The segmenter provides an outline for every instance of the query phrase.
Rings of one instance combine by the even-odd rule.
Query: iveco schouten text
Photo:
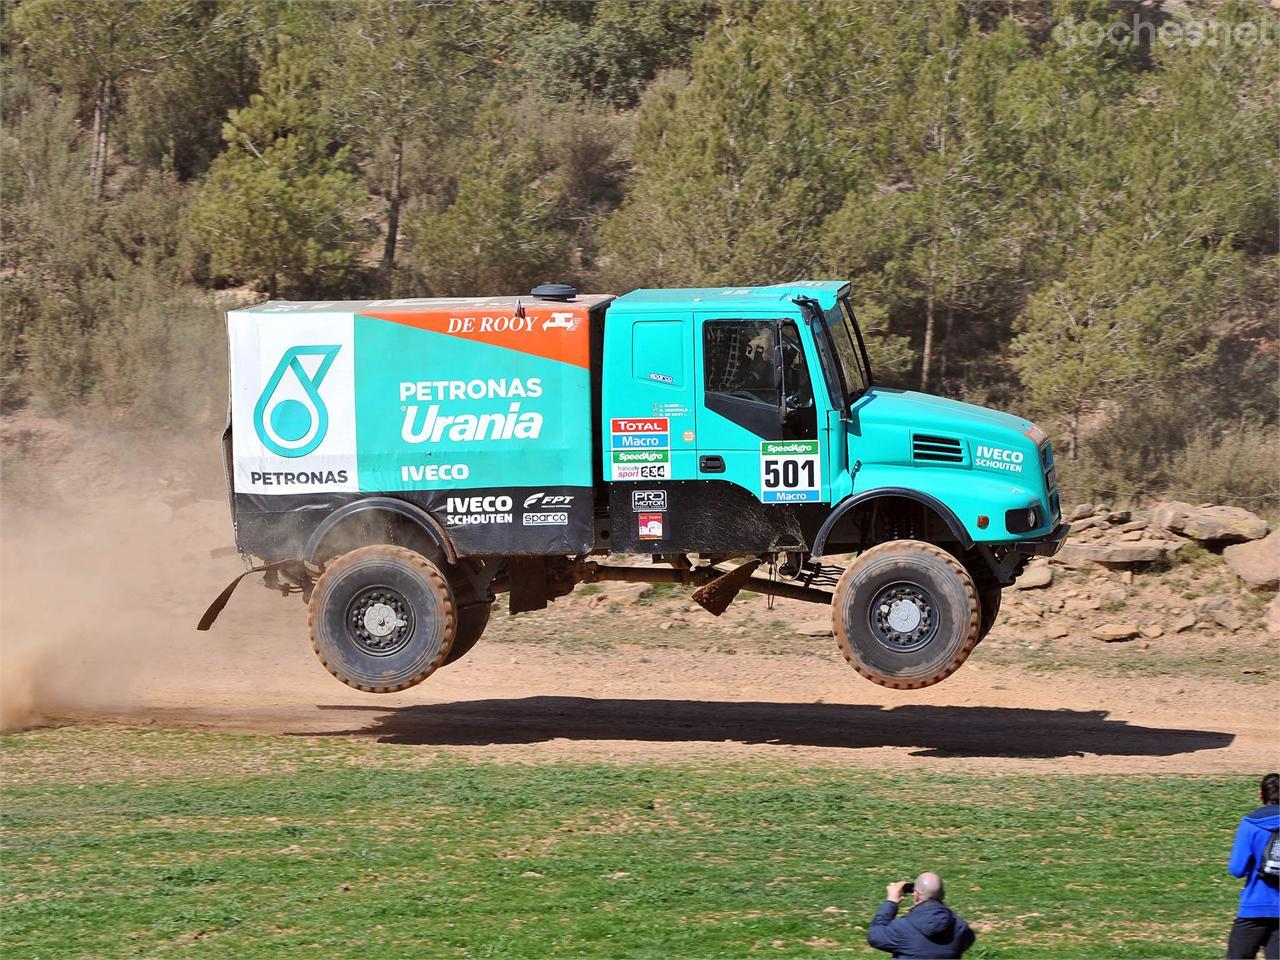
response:
[[[955,671],[993,625],[1002,593],[1031,555],[1053,555],[1064,539],[1049,439],[1034,424],[1007,413],[874,384],[868,354],[843,282],[813,281],[748,288],[638,290],[617,299],[547,284],[522,297],[270,303],[228,314],[231,361],[230,421],[223,442],[238,547],[250,572],[308,603],[311,640],[323,664],[344,683],[369,692],[400,691],[466,654],[483,634],[498,593],[513,613],[541,609],[582,583],[612,579],[684,583],[704,607],[719,615],[742,589],[832,605],[834,634],[847,660],[867,679],[895,688],[935,684]],[[199,627],[208,630],[240,578],[210,606]],[[613,554],[648,554],[650,566],[609,565]],[[843,570],[821,560],[842,553],[856,556]]]

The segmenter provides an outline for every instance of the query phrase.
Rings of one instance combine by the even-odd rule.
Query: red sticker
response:
[[[615,433],[668,433],[669,418],[619,418],[611,420],[611,430]]]
[[[659,540],[663,538],[663,523],[664,515],[660,513],[639,513],[638,518],[638,534],[640,539]]]

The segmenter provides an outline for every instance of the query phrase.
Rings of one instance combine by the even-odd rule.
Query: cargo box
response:
[[[348,302],[273,302],[227,314],[231,357],[231,472],[238,545],[242,551],[267,561],[299,555],[318,522],[338,506],[379,493],[422,508],[443,522],[460,555],[570,554],[591,548],[594,486],[592,357],[607,296],[577,296],[571,303],[516,298],[383,300]]]

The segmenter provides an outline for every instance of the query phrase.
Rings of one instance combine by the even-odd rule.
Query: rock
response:
[[[1124,533],[1143,530],[1147,527],[1148,523],[1147,519],[1137,519],[1122,524],[1117,528],[1120,532]]]
[[[1054,639],[1067,637],[1070,632],[1070,626],[1067,622],[1060,620],[1053,620],[1045,623],[1045,631],[1048,637]]]
[[[1179,633],[1192,628],[1197,624],[1197,616],[1191,612],[1185,612],[1174,619],[1169,628],[1175,633]]]
[[[1095,505],[1087,502],[1078,504],[1072,508],[1064,515],[1063,519],[1068,522],[1080,520],[1090,516],[1095,512]]]
[[[1033,621],[1038,620],[1043,616],[1043,611],[1037,607],[1024,601],[1016,601],[1010,604],[1011,609],[1021,614],[1025,617]]]
[[[1240,542],[1255,540],[1265,537],[1268,529],[1266,521],[1243,508],[1224,506],[1194,506],[1177,500],[1157,505],[1152,515],[1153,523],[1199,541]]]
[[[1249,586],[1257,588],[1280,588],[1280,528],[1263,539],[1229,546],[1224,549],[1223,557],[1230,569]]]
[[[1036,558],[1031,561],[1012,585],[1014,589],[1023,590],[1050,586],[1053,582],[1053,571],[1047,558]]]
[[[1083,520],[1076,524],[1073,524],[1073,530],[1077,532],[1083,532],[1090,529],[1105,530],[1110,529],[1111,523],[1104,518],[1095,516]]]
[[[1268,633],[1275,634],[1280,634],[1280,595],[1270,601],[1264,609],[1264,625]]]
[[[1072,533],[1073,538],[1079,541],[1093,541],[1101,539],[1102,535],[1102,531],[1095,528],[1086,528],[1086,529]]]
[[[1068,613],[1082,613],[1101,609],[1102,601],[1096,597],[1076,597],[1067,600],[1064,606],[1064,611]]]
[[[1136,529],[1121,533],[1117,539],[1123,542],[1127,542],[1136,541],[1142,539],[1144,535],[1142,530]]]
[[[1198,613],[1211,619],[1233,632],[1242,626],[1243,620],[1230,599],[1226,597],[1208,597],[1197,601],[1196,606]]]
[[[1111,511],[1106,514],[1105,518],[1111,525],[1121,524],[1125,524],[1129,522],[1132,515],[1130,511],[1126,510],[1120,510],[1118,511]]]
[[[652,592],[654,584],[642,582],[634,583],[623,582],[606,586],[606,590],[609,600],[624,605],[634,605],[642,598]]]
[[[1168,557],[1172,557],[1181,547],[1181,543],[1156,540],[1137,540],[1132,542],[1094,545],[1087,548],[1087,555],[1090,560],[1105,565],[1121,565],[1152,562]]]
[[[795,632],[805,636],[818,637],[827,637],[832,636],[833,629],[831,619],[815,619],[797,624],[792,628]]]
[[[1130,624],[1106,623],[1095,628],[1092,632],[1094,637],[1105,642],[1121,642],[1136,638],[1140,632],[1139,628]]]
[[[1051,562],[1071,569],[1078,569],[1089,566],[1091,562],[1087,554],[1088,547],[1082,544],[1067,542],[1052,559]]]
[[[1164,632],[1163,628],[1158,624],[1148,624],[1141,627],[1140,631],[1143,636],[1149,639],[1155,639],[1163,636]]]
[[[1121,603],[1127,599],[1127,592],[1122,588],[1113,588],[1104,591],[1101,596],[1104,602]]]

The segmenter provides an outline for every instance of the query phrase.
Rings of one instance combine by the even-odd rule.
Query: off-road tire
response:
[[[978,641],[981,621],[981,604],[972,577],[954,556],[941,548],[923,541],[899,540],[881,544],[863,553],[840,577],[833,599],[834,632],[844,657],[862,676],[880,685],[898,689],[918,689],[940,682],[962,665]],[[924,630],[924,637],[893,643],[900,634],[884,625],[884,612],[889,607],[879,599],[900,590],[921,600],[908,608],[920,616],[916,629]],[[882,625],[873,628],[873,616]],[[873,602],[881,609],[872,611]]]
[[[978,595],[981,609],[978,642],[985,638],[993,626],[997,618],[1001,605],[1003,589],[993,576],[984,577],[973,577]]]
[[[458,632],[457,604],[447,579],[437,566],[421,554],[405,547],[382,544],[361,547],[344,554],[328,565],[316,583],[308,607],[308,622],[313,648],[326,669],[345,684],[369,693],[387,693],[406,689],[423,681],[447,660]],[[376,604],[401,610],[394,622],[403,624],[385,638],[361,632],[360,608]],[[375,652],[375,644],[386,642],[386,652]]]
[[[458,627],[452,649],[441,666],[447,666],[458,661],[472,649],[485,631],[491,615],[491,604],[486,600],[477,600],[460,607],[458,615]]]

